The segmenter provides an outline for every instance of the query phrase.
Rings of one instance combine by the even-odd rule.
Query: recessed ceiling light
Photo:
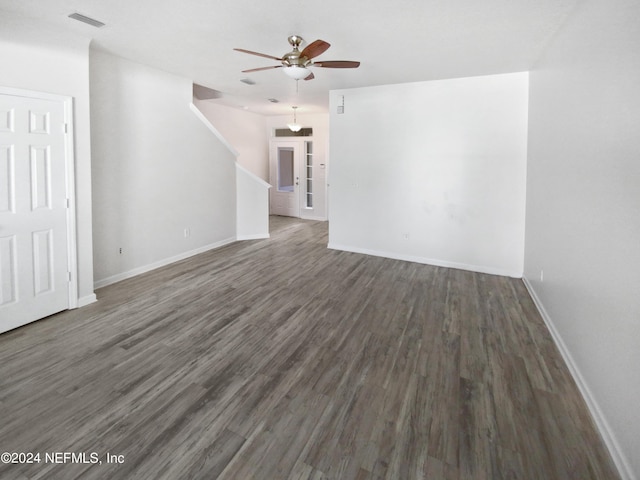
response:
[[[68,16],[68,17],[82,22],[98,28],[105,26],[105,24],[104,23],[76,12],[69,15]]]

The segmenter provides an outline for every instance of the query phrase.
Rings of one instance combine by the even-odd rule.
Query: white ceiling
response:
[[[262,114],[290,114],[292,105],[300,105],[299,113],[327,112],[328,90],[335,89],[523,71],[530,69],[556,31],[560,28],[579,0],[319,0],[315,1],[251,0],[0,0],[0,14],[4,23],[15,22],[36,26],[42,21],[53,28],[91,37],[93,47],[148,65],[187,77],[198,83],[222,92],[222,98],[213,101]],[[244,74],[240,70],[278,64],[271,60],[234,51],[234,46],[279,57],[290,50],[286,37],[296,33],[309,42],[320,39],[330,42],[331,48],[315,60],[356,60],[362,62],[359,69],[314,68],[315,80],[300,81],[297,95],[295,81],[285,76],[280,69]],[[74,11],[104,22],[106,26],[98,29],[68,18]],[[239,81],[249,77],[257,83],[251,87]],[[268,98],[279,98],[279,104],[269,103]]]

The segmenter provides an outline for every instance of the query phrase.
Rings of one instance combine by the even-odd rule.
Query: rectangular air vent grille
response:
[[[104,23],[94,19],[78,13],[73,13],[69,15],[68,16],[68,17],[82,22],[93,26],[99,28],[105,26],[105,24]]]

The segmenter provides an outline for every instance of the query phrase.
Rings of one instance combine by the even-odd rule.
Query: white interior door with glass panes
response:
[[[27,92],[23,94],[11,93],[13,89],[0,89],[0,333],[69,308],[70,304],[71,278],[69,260],[70,256],[68,170],[72,164],[67,155],[67,113],[70,109],[70,100],[57,100],[48,95]]]
[[[271,142],[270,163],[270,179],[272,187],[270,191],[270,213],[276,215],[304,217],[301,213],[309,211],[313,208],[313,150],[312,141],[305,139],[275,140]]]
[[[271,214],[278,215],[300,217],[300,197],[301,193],[300,182],[301,141],[273,141],[271,147],[270,175],[271,177]]]

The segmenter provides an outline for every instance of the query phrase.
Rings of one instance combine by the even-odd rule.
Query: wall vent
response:
[[[104,23],[89,17],[83,15],[76,12],[69,15],[68,16],[68,17],[82,22],[98,28],[105,26],[105,24]]]

